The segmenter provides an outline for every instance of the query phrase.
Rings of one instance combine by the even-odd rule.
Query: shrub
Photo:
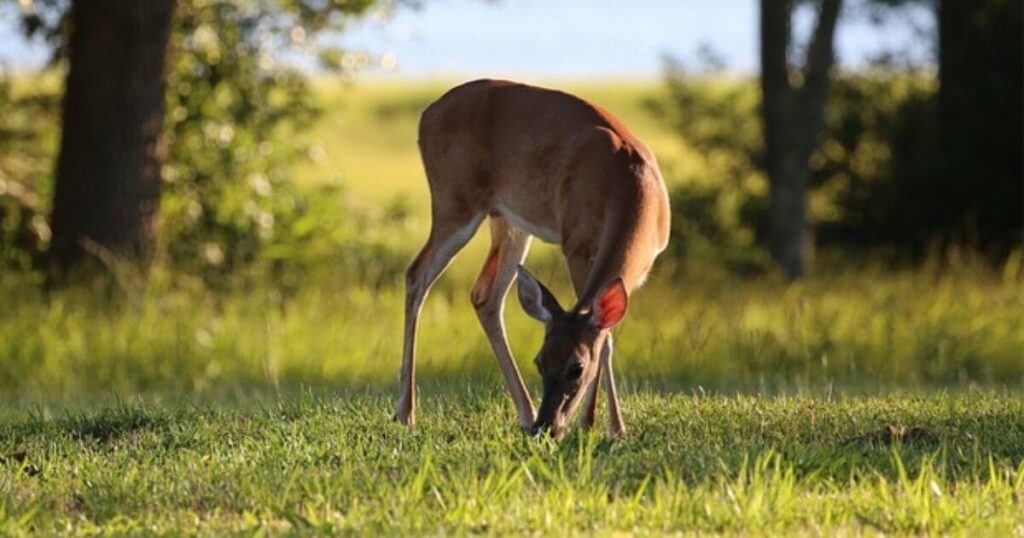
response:
[[[835,81],[827,116],[826,130],[811,161],[813,175],[810,187],[808,218],[820,246],[857,250],[869,249],[903,258],[924,253],[930,236],[938,233],[927,214],[941,194],[930,188],[935,172],[935,128],[933,108],[937,89],[934,76],[883,70],[860,74],[844,74]],[[665,83],[668,99],[649,102],[649,107],[669,124],[695,153],[700,163],[684,170],[669,170],[678,175],[672,194],[674,218],[671,256],[715,260],[743,273],[767,267],[763,246],[767,243],[768,182],[762,167],[763,150],[760,116],[760,93],[756,80],[728,78],[715,71],[687,72],[678,63],[669,61]]]

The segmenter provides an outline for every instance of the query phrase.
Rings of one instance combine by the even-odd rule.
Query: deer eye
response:
[[[567,371],[567,375],[572,379],[576,379],[580,378],[583,372],[584,368],[582,364],[578,363],[574,363],[569,366]]]

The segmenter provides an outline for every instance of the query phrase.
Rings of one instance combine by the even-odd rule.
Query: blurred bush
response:
[[[307,126],[315,114],[304,76],[293,68],[274,65],[275,56],[266,48],[274,46],[268,33],[259,29],[261,17],[232,2],[184,3],[176,19],[170,47],[176,52],[169,76],[166,121],[168,156],[162,175],[165,180],[161,217],[160,251],[171,264],[211,280],[236,272],[260,258],[266,248],[288,238],[289,220],[301,217],[293,186],[286,180],[290,164],[303,157],[303,145],[293,136]]]
[[[43,252],[50,238],[50,232],[46,219],[49,182],[45,180],[52,169],[52,156],[56,133],[58,103],[56,94],[45,84],[18,84],[12,75],[0,72],[0,268],[30,269],[35,261]]]
[[[345,266],[336,269],[350,273],[378,262],[385,251],[361,233],[372,216],[347,205],[337,185],[298,189],[290,173],[300,160],[317,159],[320,149],[303,136],[318,114],[306,71],[280,57],[281,39],[298,46],[306,39],[306,27],[324,23],[304,20],[281,21],[281,14],[234,2],[196,2],[182,4],[176,18],[171,47],[175,60],[169,77],[166,128],[169,153],[163,175],[166,181],[162,206],[161,253],[176,267],[214,284],[254,268],[286,280],[318,258],[344,251]],[[373,2],[361,2],[352,12],[360,12]]]
[[[937,81],[931,76],[890,71],[878,71],[865,75],[841,77],[834,86],[831,106],[828,112],[828,132],[811,162],[815,173],[815,203],[812,207],[819,244],[854,249],[883,249],[889,258],[917,257],[925,253],[929,241],[945,232],[924,216],[929,208],[949,203],[933,185],[936,173],[936,129],[935,112]]]
[[[670,194],[673,213],[672,232],[668,254],[684,263],[691,263],[695,260],[720,263],[737,272],[756,272],[768,266],[769,258],[759,246],[765,236],[768,204],[768,183],[761,166],[763,142],[758,111],[760,100],[759,88],[753,82],[730,80],[720,76],[717,63],[698,73],[688,73],[679,62],[668,60],[666,68],[667,99],[650,99],[647,104],[655,116],[663,118],[700,159],[700,163],[685,170],[666,169],[666,174],[674,176],[676,186]]]
[[[936,168],[936,130],[934,110],[938,86],[933,76],[907,71],[875,70],[859,74],[843,74],[836,79],[827,116],[826,130],[811,160],[813,176],[809,194],[809,216],[818,246],[850,253],[868,251],[891,261],[905,261],[927,253],[930,239],[942,233],[926,215],[930,208],[947,202],[932,186]],[[678,176],[671,195],[674,215],[671,254],[684,259],[714,260],[737,272],[745,273],[767,268],[769,259],[761,246],[767,241],[768,182],[761,166],[763,147],[759,110],[760,92],[755,80],[730,78],[713,68],[689,72],[676,61],[668,61],[665,82],[667,99],[649,101],[648,107],[671,126],[701,161],[698,166],[667,171]]]

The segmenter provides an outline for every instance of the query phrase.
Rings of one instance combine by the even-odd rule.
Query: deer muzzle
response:
[[[568,390],[559,384],[554,384],[546,387],[535,423],[530,430],[531,435],[537,435],[548,430],[553,437],[559,440],[564,432],[564,428],[569,418],[574,412],[584,391],[575,386],[576,390]]]

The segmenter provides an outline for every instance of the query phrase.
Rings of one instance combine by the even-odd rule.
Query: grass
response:
[[[419,425],[409,431],[389,420],[390,399],[364,392],[323,395],[302,394],[239,405],[114,403],[84,412],[41,409],[4,413],[0,428],[0,446],[8,461],[0,467],[0,533],[5,535],[138,533],[207,534],[242,533],[479,534],[538,533],[550,535],[636,533],[819,534],[896,533],[1013,534],[1024,522],[1024,402],[1018,394],[991,392],[860,398],[715,396],[635,392],[624,400],[633,436],[610,443],[602,435],[574,432],[560,444],[524,437],[514,425],[506,396],[468,385],[424,396]],[[916,432],[899,437],[875,434],[890,426]]]
[[[1024,298],[1020,282],[972,271],[933,273],[923,269],[900,273],[865,270],[814,277],[795,285],[764,279],[751,281],[715,280],[707,275],[671,278],[660,273],[634,296],[629,315],[617,331],[615,363],[622,379],[659,388],[708,389],[769,392],[833,388],[850,391],[977,386],[1020,388],[1024,385]],[[321,387],[393,386],[400,360],[404,295],[396,277],[374,288],[327,276],[313,276],[294,292],[258,288],[221,295],[163,287],[159,277],[132,305],[117,308],[97,303],[93,295],[68,293],[46,299],[37,289],[0,280],[0,291],[11,300],[0,315],[0,398],[33,400],[116,391],[124,395],[153,391],[196,393],[294,388],[303,385]],[[499,378],[493,356],[468,299],[470,281],[455,274],[442,279],[427,300],[421,318],[418,371],[423,380],[465,379],[497,384]],[[539,385],[531,362],[544,331],[510,298],[506,314],[511,344],[530,385]],[[566,271],[540,260],[538,273],[567,302]],[[483,259],[457,260],[464,273],[472,273]]]
[[[316,279],[284,299],[268,290],[215,295],[161,288],[160,277],[127,308],[114,309],[70,292],[45,299],[22,285],[5,289],[13,300],[0,316],[0,458],[0,535],[61,534],[511,534],[719,533],[748,535],[779,534],[941,533],[1006,536],[1024,526],[1024,342],[1020,283],[970,271],[934,274],[923,269],[904,273],[862,271],[817,277],[793,286],[767,280],[657,279],[639,293],[617,340],[616,362],[630,436],[622,442],[574,431],[559,444],[522,436],[467,298],[465,278],[451,276],[428,299],[420,338],[420,409],[417,428],[405,430],[390,420],[400,348],[401,295],[395,283],[376,289]],[[531,389],[539,386],[529,360],[542,332],[513,306],[508,311],[511,341]],[[552,278],[564,297],[565,278]]]
[[[328,259],[281,288],[256,278],[246,287],[216,294],[156,267],[146,288],[129,292],[127,303],[114,306],[81,289],[47,295],[26,275],[0,274],[0,534],[278,534],[282,533],[503,534],[725,533],[730,534],[1021,534],[1024,522],[1024,281],[1017,265],[998,272],[964,259],[897,271],[871,267],[823,268],[796,285],[768,276],[741,280],[689,259],[685,267],[661,260],[648,284],[633,297],[629,315],[617,332],[615,361],[631,435],[621,442],[573,431],[560,445],[519,434],[493,358],[467,297],[488,240],[480,233],[433,289],[423,311],[419,346],[420,412],[416,429],[406,430],[389,421],[401,347],[403,294],[399,269],[384,266],[358,278],[340,272]],[[393,236],[388,246],[408,260],[426,237],[426,188],[414,146],[418,110],[448,84],[377,84],[343,87],[321,84],[317,96],[328,114],[309,134],[321,147],[295,177],[303,184],[341,180],[353,202],[374,211],[401,206],[412,215],[371,232]],[[598,101],[627,121],[670,166],[684,166],[688,153],[643,105],[659,89],[650,83],[606,83],[568,88]],[[511,299],[506,313],[510,342],[531,389],[540,386],[531,361],[543,332]],[[564,301],[570,298],[567,277],[554,247],[536,244],[527,263]]]

